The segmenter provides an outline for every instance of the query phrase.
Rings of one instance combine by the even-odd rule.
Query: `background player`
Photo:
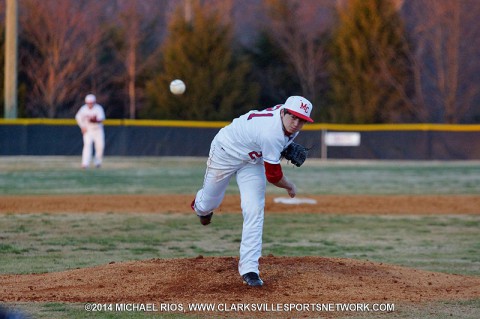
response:
[[[314,122],[310,117],[312,105],[306,98],[299,96],[290,96],[284,104],[260,111],[251,111],[233,120],[231,124],[221,129],[212,141],[207,166],[203,187],[197,193],[191,206],[200,218],[200,222],[204,225],[208,225],[213,215],[213,210],[219,207],[224,197],[226,189],[232,176],[235,175],[240,192],[243,222],[242,238],[240,248],[240,261],[238,266],[239,272],[245,282],[251,286],[262,286],[263,282],[259,276],[259,259],[261,255],[266,185],[266,180],[278,187],[286,189],[290,197],[295,197],[297,190],[295,185],[284,175],[280,164],[282,151],[293,141],[306,122]]]
[[[82,162],[81,164],[82,168],[88,168],[92,157],[92,144],[94,144],[95,150],[95,158],[94,163],[97,168],[101,166],[103,158],[104,147],[105,143],[104,138],[104,133],[103,122],[105,119],[105,115],[103,107],[96,103],[96,97],[92,94],[88,94],[85,98],[85,105],[82,106],[76,114],[75,118],[83,134],[83,141]]]

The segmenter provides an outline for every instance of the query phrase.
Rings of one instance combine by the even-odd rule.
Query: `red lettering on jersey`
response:
[[[304,113],[308,113],[308,109],[310,108],[308,108],[306,103],[301,103],[300,109],[302,109],[306,112]]]
[[[251,151],[253,152],[248,153],[249,157],[253,160],[257,158],[263,157],[261,156],[263,155],[262,152],[259,153],[255,151]]]
[[[247,120],[250,120],[255,117],[271,117],[274,115],[271,113],[252,113],[248,116]]]
[[[273,107],[267,108],[264,110],[269,111],[274,111],[278,109],[283,105],[281,104],[277,105]]]

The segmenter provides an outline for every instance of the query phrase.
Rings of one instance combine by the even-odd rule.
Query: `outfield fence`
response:
[[[312,148],[310,152],[311,157],[339,159],[438,160],[480,160],[480,125],[412,124],[340,125],[342,124],[307,124],[295,141]],[[207,156],[211,141],[217,132],[230,122],[172,121],[150,120],[105,120],[105,135],[106,141],[105,156]],[[64,155],[81,155],[82,145],[81,133],[74,119],[0,119],[0,156],[36,155],[40,156]],[[358,146],[344,146],[350,144],[339,141],[338,146],[326,145],[323,140],[329,132],[356,132],[360,137]]]

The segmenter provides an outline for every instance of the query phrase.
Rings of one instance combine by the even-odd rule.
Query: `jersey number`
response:
[[[273,113],[252,113],[248,116],[247,120],[251,120],[252,118],[259,117],[272,117],[273,115]],[[277,105],[277,106],[265,109],[267,111],[271,112],[276,110],[282,106],[283,105]]]
[[[247,120],[251,120],[252,118],[259,117],[271,117],[275,115],[272,113],[252,113],[248,116]],[[255,160],[257,158],[261,158],[263,154],[262,153],[262,152],[259,153],[255,151],[251,151],[253,152],[248,153],[249,157],[253,160]],[[276,110],[282,106],[283,105],[276,105],[276,106],[269,108],[265,109],[265,111],[272,112]]]
[[[254,159],[258,158],[262,157],[262,152],[259,153],[255,151],[253,151],[249,153],[248,154],[252,160],[256,160]]]

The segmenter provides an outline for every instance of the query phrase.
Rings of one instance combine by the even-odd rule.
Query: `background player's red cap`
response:
[[[313,108],[313,107],[312,103],[305,98],[300,96],[290,96],[286,101],[284,105],[285,110],[286,109],[292,114],[308,122],[315,122],[310,117],[311,112]]]

